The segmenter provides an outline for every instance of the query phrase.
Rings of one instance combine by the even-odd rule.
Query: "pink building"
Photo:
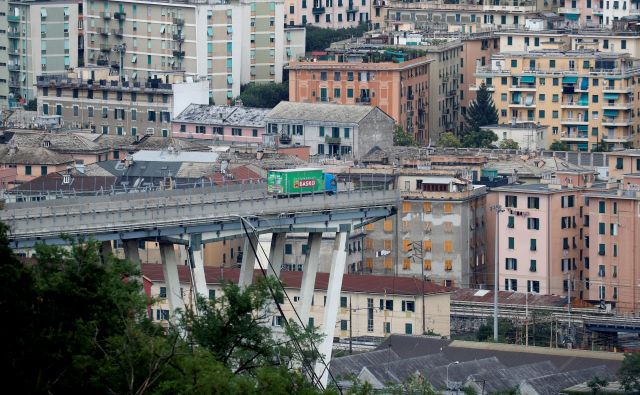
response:
[[[558,14],[564,17],[566,26],[579,26],[581,27],[602,25],[602,6],[603,2],[599,0],[561,0],[558,9]]]
[[[585,220],[583,190],[593,182],[594,174],[586,172],[558,172],[551,184],[536,184],[512,185],[496,188],[491,193],[504,210],[500,215],[500,221],[497,234],[499,239],[498,257],[499,267],[499,285],[501,290],[547,294],[566,295],[571,285],[572,296],[583,298],[584,267],[588,267],[588,247],[584,238],[583,227]],[[486,215],[489,221],[495,221],[495,212],[490,212]]]
[[[189,138],[233,143],[254,144],[261,143],[265,130],[265,123],[264,119],[270,109],[252,108],[240,106],[224,106],[191,104],[172,121],[172,137],[181,138]]]
[[[585,298],[593,302],[604,302],[618,311],[637,314],[640,310],[640,173],[625,174],[617,189],[602,191],[595,191],[585,194],[589,202],[587,210],[590,226],[586,229],[589,239],[589,249],[590,263],[587,267],[585,282],[587,288]]]

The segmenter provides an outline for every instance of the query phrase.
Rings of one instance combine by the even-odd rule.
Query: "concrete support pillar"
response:
[[[205,299],[208,299],[209,295],[204,269],[204,254],[201,234],[192,234],[190,242],[190,253],[191,251],[190,261],[192,266],[191,268],[193,275],[195,291],[197,295]]]
[[[160,243],[160,251],[162,263],[167,296],[170,312],[170,320],[174,319],[176,310],[180,309],[184,312],[184,301],[182,297],[178,272],[177,267],[177,259],[173,244],[167,243]]]
[[[102,241],[100,248],[100,254],[103,265],[107,260],[109,256],[113,255],[113,252],[112,241],[108,240],[106,241]]]
[[[308,244],[307,255],[304,263],[300,294],[301,304],[299,311],[300,318],[305,328],[308,324],[315,285],[316,274],[318,270],[319,262],[320,248],[322,240],[322,232],[314,232],[308,234]]]
[[[333,339],[335,331],[336,322],[340,299],[342,282],[346,264],[348,232],[342,231],[336,233],[334,247],[333,251],[329,281],[327,288],[326,303],[325,307],[321,333],[323,339],[318,349],[325,362],[317,361],[315,368],[316,375],[320,378],[322,385],[326,387],[328,378],[328,369],[332,354]]]
[[[247,238],[246,238],[244,243],[241,267],[239,281],[238,285],[241,289],[245,288],[252,283],[255,264],[255,259],[254,248],[257,253],[258,247],[258,238],[251,232]]]
[[[132,264],[133,263],[139,270],[141,265],[141,261],[139,253],[139,245],[137,239],[130,240],[126,240],[123,242],[125,259],[129,260]]]
[[[269,257],[269,261],[273,267],[267,271],[269,275],[272,275],[279,278],[284,259],[284,247],[286,239],[286,233],[281,232],[279,233],[273,233],[271,241]]]

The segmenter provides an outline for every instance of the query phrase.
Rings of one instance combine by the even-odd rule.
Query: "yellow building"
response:
[[[640,141],[638,125],[634,117],[640,110],[640,102],[633,99],[640,91],[635,81],[640,75],[640,69],[637,62],[627,54],[597,52],[590,50],[537,50],[528,52],[505,52],[493,56],[490,65],[476,67],[476,90],[483,82],[490,88],[498,113],[500,123],[515,123],[534,122],[549,126],[546,138],[547,146],[556,140],[565,142],[571,150],[589,151],[601,144],[610,149],[638,145]]]

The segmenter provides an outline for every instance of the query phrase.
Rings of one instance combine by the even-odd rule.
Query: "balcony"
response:
[[[447,97],[452,97],[456,96],[457,92],[456,90],[449,90],[447,93]]]
[[[18,56],[20,55],[19,49],[15,48],[11,48],[7,50],[7,51],[9,55]]]
[[[172,36],[173,40],[178,41],[184,41],[185,38],[183,34],[181,33],[174,33]]]
[[[325,7],[313,7],[312,12],[314,15],[318,15],[326,13],[325,12]]]
[[[346,10],[347,13],[357,13],[359,11],[359,7],[352,4],[350,4]]]
[[[386,6],[386,0],[373,0],[373,6],[376,7],[382,7]]]
[[[633,136],[622,136],[620,132],[617,136],[616,133],[609,133],[608,135],[604,135],[602,136],[602,140],[603,142],[612,143],[623,143],[628,142],[628,141],[633,139]]]
[[[480,85],[470,85],[469,88],[472,91],[477,91],[480,89]],[[491,85],[485,85],[488,91],[492,92],[495,91],[495,86]]]
[[[626,102],[616,103],[611,104],[606,102],[602,104],[602,108],[605,109],[614,109],[625,110],[629,110],[633,108],[633,103]]]
[[[123,29],[112,29],[110,33],[118,37],[122,37],[124,32]]]
[[[581,13],[580,9],[576,8],[566,7],[559,7],[558,9],[558,13],[561,14],[579,14]]]
[[[20,88],[20,82],[16,80],[10,80],[9,83],[9,87],[12,88]]]
[[[8,22],[13,23],[19,23],[21,20],[20,16],[8,15],[7,18]]]
[[[114,13],[114,19],[121,21],[125,21],[126,17],[126,13],[121,12],[118,12]]]
[[[515,85],[511,85],[509,88],[510,91],[536,91],[536,87],[535,85],[527,84],[519,84]]]
[[[100,59],[96,61],[96,64],[99,66],[109,66],[109,61],[105,59]]]
[[[562,108],[588,108],[589,106],[588,102],[584,101],[576,100],[578,101],[563,101],[561,105]]]
[[[603,15],[603,9],[601,8],[592,8],[592,14],[595,15]]]
[[[535,107],[535,100],[513,100],[509,102],[508,106],[511,107]]]
[[[341,139],[342,138],[338,137],[325,136],[325,143],[330,144],[339,144],[341,143]]]
[[[109,12],[101,12],[100,15],[102,19],[109,20],[111,19],[111,13]]]
[[[109,29],[100,27],[98,27],[97,29],[96,27],[96,32],[101,35],[105,36],[109,36]]]
[[[19,31],[8,31],[7,34],[8,38],[10,38],[15,39],[20,38],[21,35]]]
[[[602,119],[602,125],[606,127],[607,126],[627,126],[632,124],[633,120],[629,118],[608,118],[606,117]]]
[[[607,86],[603,86],[603,92],[620,93],[632,93],[634,88],[630,87],[608,86]]]
[[[587,142],[589,138],[588,133],[589,132],[562,132],[561,137],[561,141],[566,141]]]
[[[20,71],[20,66],[17,64],[8,64],[8,70],[11,72],[16,72]]]
[[[370,97],[358,97],[360,98],[356,98],[356,103],[370,103],[371,100]]]
[[[564,124],[577,125],[575,124],[588,125],[588,121],[581,117],[567,117],[561,119],[561,123]]]
[[[173,57],[182,58],[185,56],[185,51],[174,50],[173,53]]]
[[[103,52],[111,52],[111,46],[103,44],[102,43],[99,47],[100,51]]]
[[[173,18],[173,24],[178,26],[182,26],[186,23],[185,22],[184,18]]]

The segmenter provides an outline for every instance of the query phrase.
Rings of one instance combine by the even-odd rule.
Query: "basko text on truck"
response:
[[[301,194],[323,193],[332,194],[337,192],[337,180],[334,174],[326,173],[321,169],[313,168],[300,168],[294,169],[273,170],[268,172],[267,181],[267,186],[269,194],[278,195]]]

